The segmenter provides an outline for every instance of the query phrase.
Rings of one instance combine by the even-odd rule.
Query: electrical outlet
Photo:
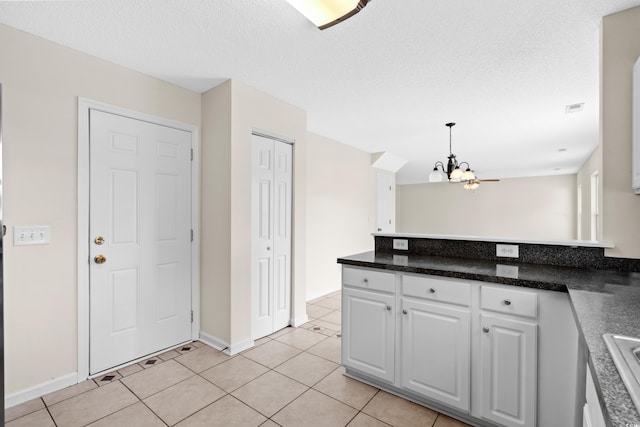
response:
[[[31,245],[41,245],[50,243],[50,226],[13,226],[14,236],[14,246]]]
[[[393,255],[393,264],[396,265],[404,266],[408,266],[408,256],[404,255]]]
[[[497,264],[496,267],[496,276],[517,279],[518,277],[518,267],[516,266]]]
[[[496,257],[502,257],[519,258],[519,245],[514,245],[496,244]]]
[[[393,239],[393,249],[404,250],[408,250],[408,240],[406,239]]]

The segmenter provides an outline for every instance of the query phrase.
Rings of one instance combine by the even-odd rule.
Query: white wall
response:
[[[75,374],[77,370],[77,189],[77,97],[83,97],[134,110],[196,125],[200,124],[200,95],[61,46],[0,24],[0,81],[3,85],[3,172],[5,220],[9,232],[4,242],[4,279],[5,385],[8,396],[56,379]],[[14,225],[51,225],[51,245],[14,247],[10,231]]]
[[[640,258],[640,227],[637,222],[640,217],[640,196],[633,194],[631,183],[632,97],[632,67],[640,55],[640,6],[622,12],[604,17],[602,24],[601,95],[601,125],[603,205],[603,240],[615,244],[615,248],[606,250],[606,255],[633,258]]]
[[[402,185],[397,187],[397,232],[480,236],[554,240],[575,239],[576,221],[576,209],[575,175],[561,175],[544,177],[504,179],[497,183],[482,183],[477,190],[465,190],[462,184],[441,183]]]
[[[371,167],[371,154],[309,132],[307,139],[307,265],[306,277],[307,300],[313,299],[341,288],[341,276],[337,258],[374,249],[374,240],[370,233],[375,232],[376,196],[376,170]]]

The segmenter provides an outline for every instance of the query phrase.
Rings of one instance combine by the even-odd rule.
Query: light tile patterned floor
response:
[[[257,341],[255,347],[232,357],[200,343],[196,342],[101,377],[81,383],[6,410],[6,427],[90,426],[94,427],[237,426],[331,427],[336,426],[399,426],[462,427],[466,424],[344,376],[340,361],[341,340],[340,292],[310,302],[306,308],[311,321],[299,328],[288,328]]]

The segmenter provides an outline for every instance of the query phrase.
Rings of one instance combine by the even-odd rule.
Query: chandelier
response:
[[[449,149],[450,153],[448,157],[446,168],[443,162],[439,161],[436,162],[432,171],[429,176],[429,182],[443,182],[445,177],[451,182],[465,182],[464,189],[476,189],[479,185],[479,181],[471,169],[468,162],[458,162],[456,155],[452,153],[452,128],[456,124],[452,122],[445,125],[449,128]],[[466,168],[462,166],[466,164]]]

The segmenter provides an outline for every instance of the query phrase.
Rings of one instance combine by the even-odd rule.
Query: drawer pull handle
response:
[[[369,280],[366,278],[364,278],[363,282],[366,284],[368,284]]]
[[[508,306],[511,305],[511,301],[509,299],[505,299],[504,302],[504,304]]]
[[[430,287],[429,292],[433,294],[434,293],[437,291],[433,288],[431,288]]]
[[[393,308],[389,305],[387,305],[386,308],[387,311],[389,311]]]
[[[404,312],[402,313],[406,315],[407,313],[408,315],[408,311],[405,309],[404,308],[402,312]]]
[[[487,327],[483,327],[482,329],[484,333],[487,333],[491,330]]]

